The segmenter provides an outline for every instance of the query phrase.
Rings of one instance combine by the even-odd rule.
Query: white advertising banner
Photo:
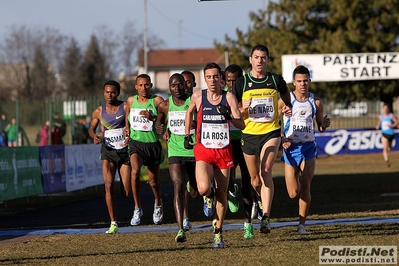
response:
[[[68,192],[77,190],[82,189],[93,186],[103,184],[101,165],[100,155],[100,151],[101,145],[88,144],[90,145],[69,145],[65,146],[65,158],[66,180],[66,191]]]
[[[313,82],[351,81],[368,80],[393,79],[399,79],[399,53],[395,52],[390,53],[364,53],[342,54],[317,54],[319,55],[310,54],[282,55],[282,75],[287,83],[291,83],[293,71],[298,65],[303,65],[310,69],[311,76]]]

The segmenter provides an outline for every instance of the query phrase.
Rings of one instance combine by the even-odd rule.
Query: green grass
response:
[[[346,225],[340,224],[307,226],[308,235],[302,237],[296,233],[296,227],[289,226],[273,229],[271,235],[262,235],[256,230],[254,240],[243,240],[243,230],[224,231],[226,249],[212,249],[212,231],[188,232],[188,241],[184,243],[176,243],[174,239],[176,232],[148,233],[130,233],[111,235],[100,234],[88,235],[72,235],[54,234],[7,246],[0,250],[0,264],[9,265],[176,265],[319,265],[318,246],[347,245],[361,246],[380,245],[399,245],[399,228],[397,223],[361,224]],[[383,193],[399,193],[399,152],[391,154],[392,167],[388,168],[384,165],[381,154],[324,157],[317,160],[317,170],[312,185],[312,203],[309,219],[330,219],[368,217],[399,217],[398,196],[381,197]],[[275,195],[272,208],[271,222],[284,221],[296,221],[298,212],[297,201],[288,198],[282,174],[283,168],[282,163],[276,163],[274,171]],[[202,213],[202,200],[190,200],[190,208],[194,225],[211,223]],[[226,218],[229,223],[243,222],[242,205],[237,214],[227,213]],[[165,223],[175,226],[172,206],[165,206]],[[165,176],[162,182],[169,182]]]

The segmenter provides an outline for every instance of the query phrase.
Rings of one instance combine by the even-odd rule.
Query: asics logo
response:
[[[122,115],[118,115],[120,116],[116,116],[116,119],[118,119],[124,116]]]

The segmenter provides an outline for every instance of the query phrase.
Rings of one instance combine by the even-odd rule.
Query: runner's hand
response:
[[[184,148],[187,149],[193,149],[194,145],[192,143],[192,136],[193,135],[189,134],[185,136],[184,141]]]
[[[218,107],[216,108],[218,112],[222,115],[223,115],[226,120],[232,120],[232,118],[229,112],[229,108],[223,105],[218,105],[220,106],[216,106]]]

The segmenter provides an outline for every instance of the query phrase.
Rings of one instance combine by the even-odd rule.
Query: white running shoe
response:
[[[305,235],[307,234],[307,232],[304,225],[300,224],[298,227],[298,234]]]

